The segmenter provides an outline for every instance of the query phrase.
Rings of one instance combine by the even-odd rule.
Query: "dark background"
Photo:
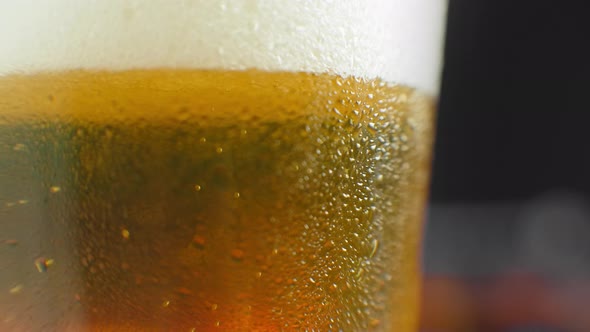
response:
[[[551,189],[567,189],[590,194],[590,7],[586,1],[512,0],[450,0],[444,70],[441,93],[432,198],[436,202],[478,201],[526,199]]]
[[[422,324],[423,331],[590,331],[590,288],[590,103],[590,5],[586,1],[511,0],[450,0],[431,197],[424,253],[425,277]]]

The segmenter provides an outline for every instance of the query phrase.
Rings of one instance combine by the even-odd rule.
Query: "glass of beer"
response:
[[[429,0],[268,1],[264,0],[122,1],[18,0],[0,2],[0,331],[416,331],[419,284],[419,247],[429,174],[435,98],[437,90],[445,1]]]

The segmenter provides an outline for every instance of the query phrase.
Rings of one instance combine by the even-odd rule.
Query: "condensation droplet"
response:
[[[24,205],[28,203],[30,201],[23,199],[22,199],[18,201],[19,204]]]
[[[19,144],[15,144],[13,148],[14,151],[21,151],[25,150],[26,146],[24,144],[18,143]]]
[[[364,271],[364,269],[363,268],[359,268],[357,272],[356,273],[356,278],[358,279],[363,275]]]
[[[377,319],[373,318],[372,320],[371,318],[369,325],[371,328],[375,328],[379,326],[381,322],[379,319]]]
[[[50,187],[50,192],[53,193],[57,193],[61,191],[61,187],[57,186],[54,186]]]
[[[336,151],[339,156],[342,156],[348,153],[349,152],[349,148],[346,146],[339,146]]]
[[[194,186],[195,191],[199,192],[200,190],[201,192],[202,187],[201,186],[197,184],[197,185]]]
[[[53,259],[37,258],[34,263],[37,270],[41,273],[46,272],[50,266],[51,266],[54,264],[54,260]]]
[[[21,292],[23,288],[23,285],[19,284],[15,286],[10,289],[9,292],[11,294],[17,294]]]
[[[216,153],[220,154],[223,153],[223,148],[221,147],[216,147]]]
[[[239,197],[240,199],[240,193],[239,192],[235,192],[234,194],[234,198],[238,199]]]
[[[379,241],[376,239],[375,238],[372,242],[372,248],[369,257],[372,258],[373,258],[377,251],[379,246]]]
[[[169,300],[165,300],[162,304],[163,307],[165,308],[169,306],[170,305],[170,301]]]
[[[184,287],[180,287],[175,290],[180,294],[185,295],[191,295],[193,292],[189,289]]]
[[[231,252],[231,256],[234,260],[241,261],[244,257],[244,251],[239,249],[233,249]]]
[[[333,247],[334,247],[335,244],[333,240],[329,240],[325,242],[323,246],[324,246],[325,249],[329,249]]]
[[[125,229],[122,229],[121,234],[123,238],[127,240],[128,238],[129,240],[130,234],[129,230]]]
[[[199,247],[202,248],[204,247],[206,242],[206,238],[204,236],[200,235],[194,235],[193,239],[193,243]]]
[[[6,239],[8,240],[4,240],[3,243],[7,245],[14,246],[18,245],[18,240],[12,239]]]

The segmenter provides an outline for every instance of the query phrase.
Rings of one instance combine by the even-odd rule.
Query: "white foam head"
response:
[[[137,68],[192,68],[237,70],[251,68],[294,71],[325,72],[371,78],[380,77],[388,81],[412,85],[430,92],[437,91],[442,45],[442,35],[446,4],[445,0],[151,0],[53,0],[49,1],[27,0],[0,0],[0,74],[75,69],[102,69],[117,70]]]

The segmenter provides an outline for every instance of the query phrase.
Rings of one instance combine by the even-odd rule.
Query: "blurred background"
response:
[[[583,1],[515,0],[450,0],[443,80],[441,93],[431,202],[424,249],[425,283],[421,331],[526,332],[590,332],[590,10],[590,5]]]

